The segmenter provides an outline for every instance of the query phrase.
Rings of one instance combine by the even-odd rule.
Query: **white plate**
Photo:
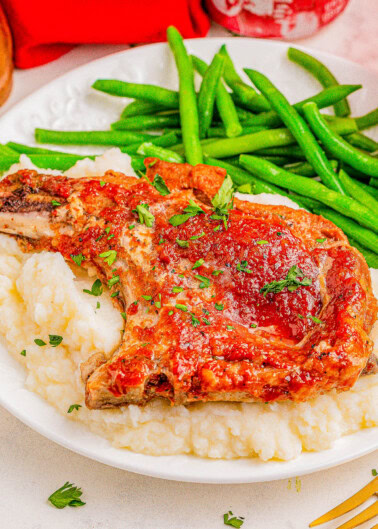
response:
[[[242,483],[282,479],[309,473],[334,466],[364,455],[378,448],[378,428],[364,430],[338,440],[332,449],[316,453],[304,453],[298,458],[289,462],[263,462],[257,459],[213,460],[181,455],[156,457],[133,453],[127,450],[114,448],[104,439],[91,433],[84,427],[64,417],[38,396],[24,388],[25,372],[4,349],[0,347],[0,403],[23,422],[46,437],[76,452],[112,466],[143,474],[174,480],[209,483]],[[47,85],[19,103],[0,120],[0,143],[11,140],[32,144],[34,127],[65,129],[106,129],[112,121],[116,120],[125,104],[125,100],[104,95],[89,89],[96,78],[116,78],[131,81],[158,84],[171,88],[177,88],[176,72],[172,58],[165,44],[157,44],[128,50],[90,63],[70,72]],[[219,39],[201,39],[187,41],[189,50],[208,60],[225,41],[238,68],[253,67],[267,74],[288,96],[291,101],[302,99],[318,91],[318,83],[286,58],[287,44],[270,41],[234,38]],[[378,104],[375,100],[378,75],[349,62],[326,54],[316,53],[318,57],[326,63],[342,83],[362,83],[365,89],[349,97],[354,114],[364,114]],[[79,152],[101,152],[99,148],[69,147],[65,150]]]

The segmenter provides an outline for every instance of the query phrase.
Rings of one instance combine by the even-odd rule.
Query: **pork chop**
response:
[[[370,274],[363,256],[351,246],[341,230],[324,218],[287,207],[259,205],[235,199],[231,204],[225,170],[204,165],[171,164],[155,159],[146,159],[147,179],[140,179],[109,171],[103,177],[74,179],[50,176],[23,169],[0,182],[0,231],[16,236],[25,251],[59,251],[66,260],[87,269],[94,268],[103,284],[107,284],[126,322],[120,346],[110,359],[98,353],[81,366],[86,389],[86,405],[93,409],[113,407],[130,403],[142,405],[155,397],[168,398],[173,405],[199,401],[303,401],[329,390],[346,390],[352,387],[363,371],[368,372],[372,366],[368,361],[373,346],[368,334],[376,318],[377,304],[372,292]]]

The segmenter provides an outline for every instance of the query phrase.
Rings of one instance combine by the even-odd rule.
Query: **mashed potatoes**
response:
[[[352,390],[338,394],[333,392],[305,403],[295,404],[290,402],[271,404],[241,403],[206,403],[172,408],[168,403],[161,401],[152,402],[143,408],[131,405],[120,409],[89,411],[84,404],[84,387],[80,378],[79,365],[92,354],[101,351],[110,356],[119,343],[123,321],[118,311],[114,309],[108,292],[97,298],[83,293],[83,289],[90,289],[94,279],[84,276],[76,277],[60,254],[44,252],[32,255],[23,254],[13,239],[0,234],[0,334],[4,339],[10,353],[26,368],[26,388],[39,394],[69,419],[84,423],[94,432],[106,438],[115,446],[155,455],[190,453],[210,458],[231,458],[245,456],[257,456],[264,460],[275,458],[287,460],[297,457],[303,450],[320,450],[330,447],[336,439],[360,429],[378,425],[378,375],[367,376],[360,379]],[[70,171],[70,176],[85,176],[102,172],[111,167],[127,172],[128,157],[113,149],[95,162],[84,161]],[[63,342],[57,347],[36,345],[33,340],[38,338],[49,344],[49,335],[61,335]],[[280,199],[269,195],[258,199],[271,203]],[[70,404],[79,404],[83,407],[66,414]],[[377,291],[378,279],[376,275],[375,284]],[[31,166],[26,158],[23,163]],[[26,356],[19,354],[26,349]]]

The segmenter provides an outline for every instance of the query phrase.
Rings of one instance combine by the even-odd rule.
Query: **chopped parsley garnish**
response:
[[[325,323],[324,322],[318,318],[314,316],[310,315],[308,315],[307,318],[311,319],[314,323],[321,324]]]
[[[110,297],[113,298],[118,297],[120,293],[120,291],[115,291],[117,292],[112,293]]]
[[[130,230],[136,227],[134,226],[136,225],[132,224],[128,226],[129,231]]]
[[[57,207],[61,205],[62,204],[58,201],[54,199],[53,200],[52,198],[51,203],[54,207]]]
[[[162,177],[158,174],[156,174],[152,183],[152,186],[163,196],[169,195],[171,193],[170,192]]]
[[[120,278],[119,277],[117,274],[116,276],[114,276],[109,280],[108,281],[108,286],[109,288],[118,283]]]
[[[83,406],[78,404],[77,404],[73,404],[69,406],[67,413],[72,413],[72,411],[77,410]]]
[[[219,275],[224,273],[224,271],[220,270],[214,270],[212,273],[212,275],[216,276],[220,276]]]
[[[85,260],[85,258],[81,252],[80,254],[76,255],[71,254],[70,256],[73,261],[79,266],[81,266],[83,260]]]
[[[110,234],[107,238],[107,240],[109,240],[115,237],[115,234]]]
[[[126,321],[126,313],[124,312],[119,313],[121,314],[122,318]]]
[[[141,347],[145,347],[150,344],[150,342],[146,342],[142,344],[141,343]]]
[[[278,236],[281,236],[282,234],[282,232],[276,232],[277,237]]]
[[[155,307],[160,309],[161,307],[161,294],[159,294],[158,297],[158,301],[155,301]]]
[[[253,323],[251,323],[250,326],[252,328],[257,328],[257,324]]]
[[[243,525],[244,521],[242,518],[234,516],[232,512],[230,510],[227,514],[226,512],[223,517],[224,521],[224,525],[230,526],[234,528],[239,529]]]
[[[196,326],[200,325],[200,321],[193,313],[189,314],[191,315],[191,322],[194,327],[198,327]]]
[[[215,232],[220,230],[221,229],[221,225],[216,226],[213,230]]]
[[[182,214],[178,214],[173,216],[169,219],[169,223],[174,226],[177,226],[182,224],[188,220],[189,218],[200,214],[204,214],[204,212],[201,207],[198,206],[194,201],[190,199],[189,201],[189,205],[185,208],[184,209]]]
[[[42,339],[38,339],[38,338],[34,340],[35,344],[39,346],[43,346],[47,345],[46,342],[45,343]]]
[[[371,471],[373,477],[374,475],[374,477],[378,475],[378,473],[376,469],[372,469]]]
[[[20,354],[23,356],[26,356],[26,350],[24,350],[26,349],[22,350]]]
[[[265,240],[260,240],[256,242],[256,244],[261,245],[269,244],[269,241]]]
[[[165,239],[161,239],[158,241],[158,245],[164,244],[166,242]]]
[[[211,325],[211,323],[208,319],[203,317],[202,320],[206,325]]]
[[[96,309],[100,309],[100,303],[98,300],[96,304]]]
[[[316,242],[322,244],[320,243],[324,243],[327,239],[328,238],[324,238],[320,239],[316,239]]]
[[[96,242],[100,241],[103,237],[104,235],[103,234],[101,235],[95,239],[95,243]]]
[[[291,293],[297,289],[301,286],[308,286],[312,284],[312,279],[305,276],[301,269],[297,265],[293,265],[289,270],[285,279],[277,281],[275,280],[271,282],[266,284],[260,289],[260,293],[261,293],[266,297],[267,293],[277,293],[282,292],[286,287]],[[298,277],[303,279],[297,279]]]
[[[207,288],[210,286],[210,279],[204,276],[198,274],[194,276],[197,280],[201,281],[201,282],[199,286],[200,289]]]
[[[190,240],[196,240],[200,238],[205,236],[205,232],[202,231],[199,235],[194,235],[190,237]]]
[[[83,292],[94,296],[101,296],[103,292],[103,289],[101,281],[98,279],[96,279],[93,284],[91,288],[91,290],[85,289],[83,289]]]
[[[99,257],[103,258],[105,262],[106,263],[110,266],[116,261],[117,257],[117,252],[114,250],[109,250],[99,254]]]
[[[172,292],[175,293],[179,293],[183,291],[183,288],[179,286],[175,286],[172,288]]]
[[[80,498],[82,494],[81,488],[76,487],[72,483],[66,482],[61,488],[57,489],[54,493],[50,495],[48,499],[56,508],[61,509],[65,508],[67,506],[75,507],[85,505],[85,503]]]
[[[56,347],[61,344],[62,340],[63,342],[63,337],[58,335],[49,335],[49,343],[52,347]]]
[[[106,182],[104,181],[100,181],[100,185],[101,187],[105,186]]]
[[[239,271],[244,272],[249,274],[254,272],[251,271],[253,270],[248,269],[248,261],[244,260],[237,264],[236,269]]]
[[[110,227],[106,227],[105,230],[105,231],[108,235],[110,232],[111,227],[110,229]]]
[[[181,247],[184,248],[188,248],[189,246],[189,241],[181,240],[178,238],[177,237],[175,242]]]
[[[182,312],[187,312],[188,310],[187,306],[182,304],[177,304],[174,306],[178,309],[184,311]]]
[[[192,270],[196,269],[200,267],[204,264],[204,260],[205,259],[201,258],[200,259],[196,261],[192,267]]]
[[[298,318],[300,319],[304,319],[304,316],[300,314],[298,314]]]
[[[222,304],[215,303],[215,309],[219,311],[225,310],[224,309],[224,305]]]
[[[173,315],[174,311],[172,310],[171,309],[168,313],[169,316]]]
[[[202,311],[205,315],[209,315],[211,313],[206,309],[202,309]]]
[[[149,212],[149,205],[144,203],[136,206],[136,209],[132,211],[138,214],[140,224],[144,224],[148,227],[152,227],[154,222],[155,218],[152,213]]]
[[[212,204],[216,214],[211,216],[212,219],[223,220],[226,231],[228,226],[227,223],[229,215],[229,210],[232,206],[233,200],[233,183],[231,177],[227,174],[220,188],[212,200]]]
[[[150,295],[142,295],[141,297],[147,301],[150,301],[152,298],[152,296]]]
[[[234,330],[234,327],[230,325],[227,325],[227,329],[230,330]]]

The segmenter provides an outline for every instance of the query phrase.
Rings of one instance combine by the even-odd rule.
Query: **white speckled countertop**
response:
[[[207,485],[172,482],[140,476],[100,464],[73,453],[47,440],[24,425],[0,407],[0,526],[5,529],[121,529],[219,529],[224,527],[222,516],[229,509],[247,519],[242,529],[305,529],[310,521],[361,488],[372,478],[370,469],[378,467],[378,452],[330,470],[303,477],[296,485],[302,489],[297,493],[294,477],[290,486],[288,481],[242,485]],[[377,0],[351,0],[346,10],[338,19],[314,36],[296,42],[301,45],[335,54],[351,60],[371,69],[378,70],[378,11]],[[126,46],[80,46],[58,60],[39,68],[15,72],[13,91],[9,100],[0,110],[0,115],[22,98],[57,76],[86,62],[126,48]],[[69,479],[83,488],[86,506],[75,509],[56,510],[46,502],[47,496]],[[209,36],[229,35],[220,26],[213,26]],[[330,523],[324,529],[335,529],[338,523]],[[373,521],[359,527],[369,529],[374,525]],[[338,524],[348,519],[348,515],[341,518]]]

